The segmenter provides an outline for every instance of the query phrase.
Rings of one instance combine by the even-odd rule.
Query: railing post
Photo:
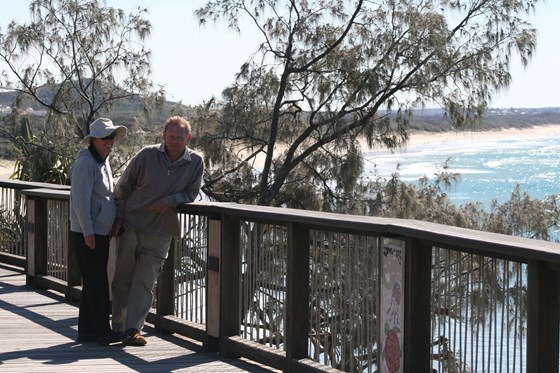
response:
[[[221,295],[220,276],[221,270],[220,263],[222,244],[222,233],[221,229],[222,225],[220,220],[208,218],[207,231],[207,245],[208,249],[207,256],[207,279],[206,320],[206,328],[207,338],[205,348],[210,351],[219,351],[220,326],[220,313],[221,309],[220,304]]]
[[[157,315],[155,328],[162,333],[160,318],[167,315],[174,315],[174,301],[175,285],[174,281],[175,265],[175,256],[176,238],[173,238],[170,244],[170,248],[157,282],[157,296],[156,313]]]
[[[405,255],[405,270],[404,321],[405,329],[403,358],[404,362],[403,372],[415,373],[420,372],[433,372],[430,365],[431,345],[431,333],[430,328],[431,322],[430,307],[432,245],[417,239],[409,239],[406,244]]]
[[[219,262],[220,282],[220,292],[219,317],[220,321],[219,334],[220,341],[224,337],[235,336],[239,335],[239,330],[241,318],[240,309],[240,292],[241,274],[240,221],[225,216],[222,220],[221,243]],[[225,357],[238,357],[228,351],[225,344],[219,343],[219,354]]]
[[[66,252],[66,258],[68,258],[67,269],[67,286],[68,284],[67,298],[71,300],[75,300],[81,297],[81,291],[79,295],[75,287],[82,285],[82,278],[80,269],[76,253],[76,245],[74,241],[74,236],[71,231],[70,226],[70,220],[68,220],[67,229],[67,240],[68,246],[65,248]],[[71,201],[67,200],[68,208],[69,212],[69,205]]]
[[[559,369],[559,306],[558,302],[559,292],[559,280],[558,271],[549,267],[547,263],[533,260],[528,262],[527,319],[527,373],[534,373],[544,372],[551,373],[558,373]]]
[[[68,260],[67,265],[67,284],[68,286],[67,291],[66,298],[70,300],[74,300],[78,299],[81,295],[73,288],[82,284],[81,274],[76,254],[75,247],[74,237],[70,230],[70,224],[68,221],[68,235],[67,239],[68,245],[64,250],[66,250],[65,256]]]
[[[285,343],[287,362],[287,372],[291,372],[293,362],[308,357],[309,323],[310,284],[309,283],[310,247],[309,230],[304,228],[300,224],[288,223],[287,273],[286,314],[286,336]]]
[[[48,220],[47,199],[37,196],[27,196],[27,222],[26,226],[27,236],[27,269],[26,284],[38,286],[37,275],[47,275],[47,242]]]

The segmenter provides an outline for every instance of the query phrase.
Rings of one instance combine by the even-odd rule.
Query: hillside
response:
[[[480,122],[473,128],[468,128],[469,130],[480,131],[504,128],[526,128],[534,126],[550,124],[560,124],[560,107],[547,107],[543,108],[497,108],[489,109]],[[452,130],[450,122],[445,119],[443,110],[439,109],[416,110],[410,125],[410,129],[434,132],[442,132]]]
[[[483,119],[473,130],[484,130],[502,128],[523,128],[546,124],[560,124],[560,107],[549,107],[547,108],[495,108],[488,110]],[[434,132],[443,132],[452,130],[451,125],[444,117],[444,111],[439,109],[416,110],[410,124],[410,129]],[[143,109],[139,99],[127,99],[115,104],[109,113],[105,113],[118,123],[129,121],[131,117],[139,116]],[[0,114],[9,112],[9,107],[13,104],[15,97],[15,92],[0,92]],[[171,113],[178,103],[171,101],[166,101],[163,110],[155,116],[154,121],[160,123]],[[30,102],[29,107],[35,114],[41,116],[45,109],[35,102]],[[188,113],[189,108],[183,104],[182,111]]]
[[[140,98],[135,98],[133,99],[122,99],[115,103],[109,112],[101,112],[101,115],[109,116],[117,123],[125,123],[131,120],[129,119],[143,114],[143,107]],[[14,102],[16,96],[15,92],[4,92],[0,92],[0,116],[5,115],[10,112],[10,108]],[[170,101],[166,101],[161,112],[154,114],[154,122],[162,123],[179,103]],[[44,107],[35,101],[31,101],[26,105],[24,105],[30,113],[39,116],[43,116],[46,112]],[[42,94],[47,102],[51,101],[47,93],[43,91]],[[182,105],[183,112],[188,112],[188,106]]]

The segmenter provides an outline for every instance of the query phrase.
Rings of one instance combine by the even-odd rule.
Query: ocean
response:
[[[451,202],[460,205],[469,202],[481,202],[488,208],[494,199],[500,204],[508,201],[517,184],[523,192],[527,192],[531,197],[542,199],[553,194],[560,194],[560,134],[551,131],[549,135],[505,137],[501,138],[493,135],[489,138],[454,140],[437,143],[407,147],[405,150],[398,150],[393,153],[386,151],[370,151],[364,153],[366,166],[364,176],[372,178],[377,174],[386,179],[390,178],[391,174],[398,171],[401,180],[414,184],[423,176],[434,179],[433,174],[441,171],[443,163],[449,159],[449,172],[460,173],[459,182],[448,193]],[[525,360],[520,359],[523,352],[511,349],[516,345],[513,336],[509,343],[510,352],[499,360],[505,366],[509,366],[505,359],[515,359],[518,371],[526,371]],[[490,373],[501,371],[495,370],[493,365],[482,368],[485,357],[482,347],[477,353],[479,367]],[[470,335],[463,355],[470,356]],[[448,326],[449,330],[455,330],[456,320],[450,320]],[[435,360],[432,367],[436,370],[444,370]],[[526,338],[522,342],[521,351],[526,351]],[[501,326],[500,316],[496,322]],[[468,365],[473,363],[467,360]]]
[[[440,172],[444,163],[449,159],[447,171],[460,174],[460,180],[447,192],[451,202],[459,205],[469,202],[482,202],[486,209],[494,199],[500,204],[508,201],[516,185],[520,185],[521,192],[527,192],[531,197],[541,199],[553,194],[560,194],[560,134],[555,133],[545,136],[511,137],[476,140],[472,139],[454,140],[433,144],[410,146],[403,150],[397,150],[393,153],[386,151],[369,151],[364,153],[365,159],[364,177],[374,178],[376,172],[387,180],[393,172],[398,172],[401,180],[415,184],[423,175],[433,180],[435,172]]]

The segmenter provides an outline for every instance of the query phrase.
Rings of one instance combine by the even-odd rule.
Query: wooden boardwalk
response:
[[[203,350],[199,344],[176,335],[161,335],[149,328],[144,328],[148,345],[144,347],[125,346],[121,344],[109,346],[101,346],[96,343],[76,343],[78,312],[78,304],[65,301],[60,294],[36,289],[26,286],[24,274],[16,269],[0,264],[0,372],[72,372],[84,370],[99,372],[209,372],[213,373],[228,372],[259,372],[266,373],[279,371],[242,359],[224,359],[215,354]]]

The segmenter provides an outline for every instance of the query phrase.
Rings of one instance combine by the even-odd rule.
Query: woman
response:
[[[82,140],[82,145],[88,147],[79,151],[71,172],[70,213],[70,225],[72,241],[75,248],[83,282],[79,312],[78,333],[78,341],[82,342],[97,341],[103,344],[114,337],[111,332],[110,323],[111,306],[110,301],[107,271],[109,252],[110,231],[115,217],[115,206],[113,198],[113,179],[108,157],[114,144],[120,141],[126,134],[126,128],[122,126],[114,126],[111,120],[106,118],[99,118],[90,124],[90,133]]]

